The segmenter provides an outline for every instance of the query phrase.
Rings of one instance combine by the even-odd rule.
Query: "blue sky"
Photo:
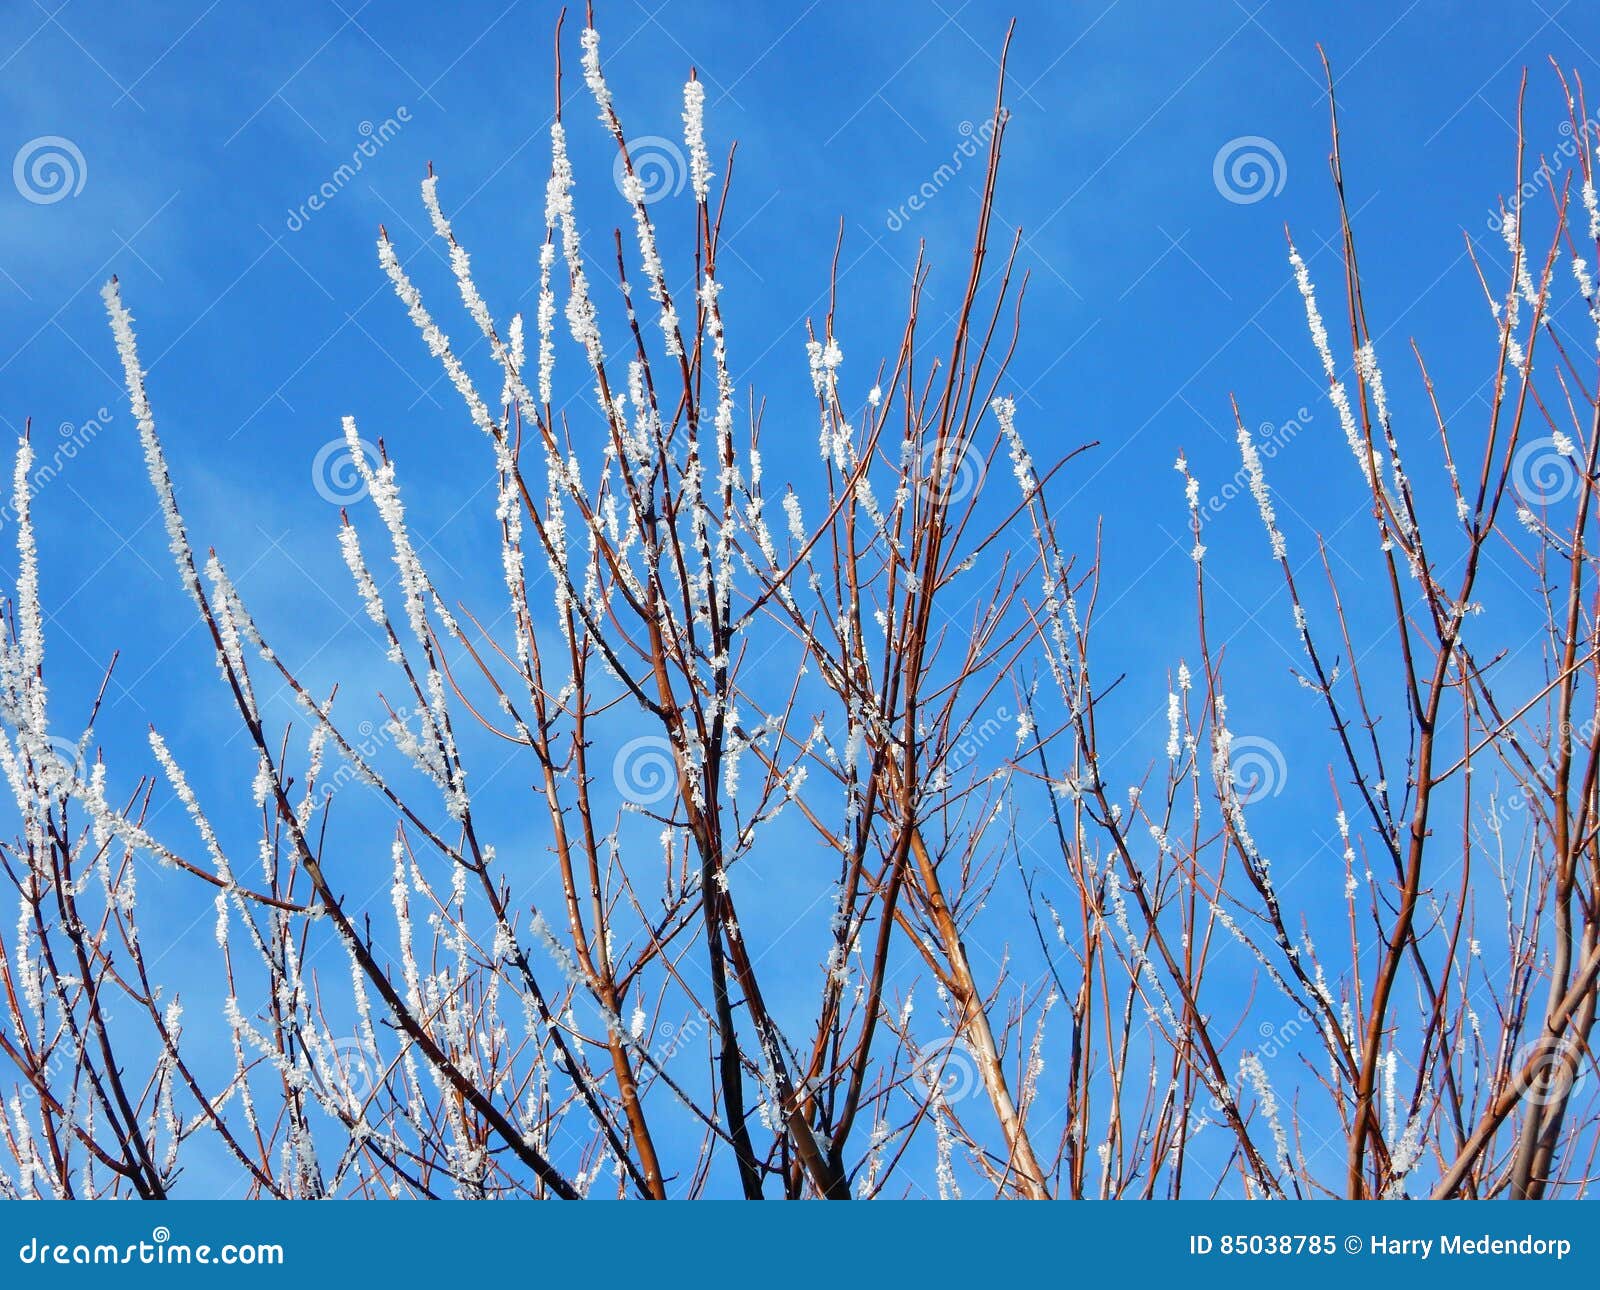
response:
[[[712,153],[739,142],[723,267],[736,378],[767,397],[769,471],[815,452],[803,328],[825,308],[828,260],[843,224],[838,332],[861,387],[896,336],[919,239],[934,269],[928,312],[937,322],[960,291],[980,172],[971,162],[908,215],[903,210],[989,115],[1006,20],[1017,16],[999,221],[1024,229],[1025,335],[1011,369],[1021,425],[1041,458],[1098,440],[1060,485],[1072,538],[1086,539],[1105,516],[1107,587],[1101,628],[1130,674],[1132,710],[1158,714],[1191,576],[1175,456],[1186,451],[1208,496],[1237,470],[1228,396],[1252,425],[1306,422],[1270,465],[1291,543],[1315,530],[1354,556],[1371,540],[1320,481],[1349,467],[1286,263],[1285,224],[1330,289],[1337,269],[1320,40],[1339,80],[1347,180],[1379,342],[1399,415],[1428,420],[1406,342],[1419,339],[1449,412],[1479,407],[1493,330],[1464,248],[1502,249],[1490,221],[1512,178],[1517,80],[1531,69],[1526,121],[1531,150],[1558,146],[1563,109],[1547,60],[1594,69],[1600,24],[1579,0],[1467,3],[1019,3],[749,4],[610,0],[597,10],[609,78],[631,133],[676,137],[682,81],[692,65],[706,83]],[[449,276],[433,250],[416,188],[429,163],[496,316],[531,309],[546,170],[554,4],[331,0],[273,5],[42,0],[0,13],[0,154],[15,158],[44,137],[70,141],[73,193],[50,202],[0,183],[0,428],[86,443],[38,499],[56,715],[69,726],[113,649],[123,650],[103,738],[135,737],[156,718],[180,750],[205,757],[233,731],[200,636],[174,578],[140,461],[97,288],[114,272],[137,319],[154,402],[192,534],[223,553],[262,624],[319,688],[378,664],[336,564],[337,510],[314,487],[314,462],[347,413],[397,453],[430,554],[467,586],[493,587],[499,571],[481,558],[487,457],[378,269],[373,244],[381,222],[443,312]],[[1208,539],[1231,663],[1283,680],[1238,697],[1236,724],[1294,749],[1301,721],[1283,645],[1288,612],[1249,501],[1223,508]],[[571,117],[591,244],[625,214],[609,190],[606,143],[586,106]],[[1244,202],[1218,188],[1217,161],[1239,139],[1264,140],[1273,192]],[[385,141],[318,211],[306,203],[373,136]]]

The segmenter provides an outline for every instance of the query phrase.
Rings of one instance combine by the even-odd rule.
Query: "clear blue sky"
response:
[[[908,216],[896,214],[988,115],[1006,20],[1017,16],[1000,221],[1024,228],[1025,341],[1011,367],[1021,426],[1043,458],[1093,439],[1102,445],[1062,482],[1077,537],[1103,513],[1109,541],[1103,639],[1118,640],[1135,709],[1157,717],[1191,576],[1175,456],[1186,450],[1207,495],[1236,472],[1229,394],[1251,424],[1311,420],[1269,467],[1292,544],[1313,528],[1366,554],[1371,535],[1319,486],[1326,471],[1350,472],[1285,259],[1288,223],[1337,315],[1322,41],[1339,81],[1349,194],[1396,415],[1429,425],[1407,340],[1423,344],[1448,413],[1477,407],[1492,329],[1463,242],[1501,251],[1489,221],[1512,176],[1517,79],[1529,67],[1529,148],[1554,150],[1564,109],[1546,59],[1596,70],[1600,22],[1583,0],[1375,3],[913,0],[868,4],[607,0],[597,11],[610,80],[631,133],[678,137],[681,84],[692,65],[706,83],[713,154],[740,143],[723,268],[736,378],[768,396],[769,470],[814,449],[803,326],[821,313],[833,240],[844,223],[839,336],[862,385],[896,332],[919,238],[935,268],[929,313],[936,322],[958,291],[980,177],[971,164]],[[137,319],[154,402],[192,534],[222,552],[263,624],[319,688],[375,666],[367,626],[336,576],[335,510],[313,487],[313,463],[347,412],[400,456],[421,535],[464,586],[494,586],[480,527],[451,522],[486,483],[487,456],[377,268],[373,241],[382,222],[452,328],[462,330],[416,191],[429,161],[496,316],[531,307],[546,171],[554,3],[321,0],[274,4],[44,0],[0,12],[0,161],[47,136],[71,141],[74,193],[44,202],[0,182],[0,429],[33,417],[43,456],[62,425],[112,417],[38,499],[56,718],[70,726],[112,649],[124,651],[103,737],[136,737],[156,717],[192,763],[232,730],[204,643],[178,590],[140,463],[97,288],[114,271]],[[1288,706],[1286,608],[1249,500],[1226,507],[1210,535],[1219,616],[1234,659],[1285,681],[1238,699],[1235,725],[1293,749],[1305,712]],[[570,120],[592,182],[578,194],[592,243],[624,215],[604,177],[610,154],[586,104]],[[1214,163],[1233,140],[1269,143],[1273,192],[1249,202],[1219,192]],[[299,211],[364,141],[398,128],[319,211]]]

